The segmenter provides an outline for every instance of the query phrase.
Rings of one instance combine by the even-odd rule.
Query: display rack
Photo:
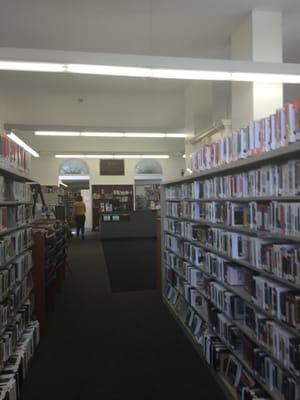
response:
[[[263,390],[263,397],[278,400],[297,400],[300,394],[300,258],[300,227],[297,214],[300,209],[298,164],[300,160],[300,142],[203,171],[164,184],[162,188],[162,265],[163,299],[188,336],[218,382],[230,398],[240,399],[242,388],[246,386],[250,390]],[[220,177],[225,181],[239,179],[242,189],[234,187],[234,195],[226,196],[227,188],[217,186]],[[259,184],[254,195],[249,192],[249,176],[259,176]],[[274,179],[282,173],[283,179]],[[256,210],[253,215],[251,207]]]
[[[131,211],[133,211],[133,185],[92,185],[93,221],[93,231],[99,231],[99,222],[102,217],[104,222],[118,222],[123,220],[124,216],[128,214]],[[107,215],[107,221],[105,221],[105,215]]]

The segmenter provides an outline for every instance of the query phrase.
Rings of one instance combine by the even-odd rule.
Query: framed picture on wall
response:
[[[124,175],[125,173],[124,160],[120,159],[101,159],[100,162],[100,175]]]

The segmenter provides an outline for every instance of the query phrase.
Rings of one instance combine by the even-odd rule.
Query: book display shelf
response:
[[[267,121],[263,120],[254,128],[242,130],[193,154],[193,175],[166,183],[162,187],[162,281],[164,302],[178,321],[228,397],[235,399],[251,399],[298,400],[300,396],[300,146],[297,135],[299,131],[299,111],[294,103],[293,108],[289,105]],[[221,141],[227,141],[228,147],[221,145]],[[237,134],[237,146],[233,145]],[[280,125],[282,117],[286,121]]]
[[[100,218],[102,222],[119,222],[126,218],[126,213],[133,211],[133,185],[92,185],[92,192],[93,214],[93,231],[99,231],[99,226]]]
[[[39,341],[39,323],[34,320],[34,301],[32,272],[33,268],[32,249],[32,208],[33,202],[31,188],[27,183],[32,182],[29,176],[30,170],[30,155],[4,135],[0,139],[0,279],[1,283],[0,290],[0,364],[1,398],[13,399],[19,399],[24,378],[31,358]]]
[[[66,225],[60,221],[51,219],[36,220],[32,225],[34,241],[33,251],[34,273],[33,277],[34,281],[34,287],[36,316],[40,324],[40,328],[42,335],[45,331],[46,327],[47,312],[54,311],[56,294],[60,292],[63,280],[65,279],[67,250],[68,244],[67,229]]]

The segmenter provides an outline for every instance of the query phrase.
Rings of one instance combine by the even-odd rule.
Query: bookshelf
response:
[[[207,169],[176,180],[162,184],[162,281],[164,302],[193,343],[197,351],[229,398],[240,399],[243,390],[259,394],[264,398],[278,400],[297,400],[300,394],[300,263],[297,258],[300,253],[300,227],[298,223],[298,212],[300,205],[299,187],[300,143],[296,142],[283,147]]]
[[[110,221],[116,222],[121,221],[127,218],[128,213],[133,210],[133,185],[92,185],[92,197],[93,219],[93,231],[99,231],[99,222],[101,217],[107,215]]]
[[[32,225],[34,241],[33,251],[34,273],[34,287],[36,315],[40,325],[42,335],[46,328],[47,312],[51,312],[55,310],[56,295],[60,292],[63,280],[65,279],[66,261],[68,242],[66,225],[60,221],[51,219],[43,219],[34,221]]]
[[[39,341],[39,324],[34,319],[34,312],[32,244],[32,232],[31,225],[33,217],[32,212],[33,202],[30,183],[30,155],[4,135],[0,135],[0,282],[0,341],[1,345],[0,360],[1,394],[3,398],[14,398],[20,394],[29,363]]]
[[[45,202],[49,209],[48,214],[50,214],[52,209],[57,219],[64,221],[67,219],[68,212],[67,211],[68,203],[68,199],[69,193],[63,187],[55,185],[42,185],[41,188],[44,198]]]

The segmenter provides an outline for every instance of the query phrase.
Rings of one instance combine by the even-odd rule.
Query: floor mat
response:
[[[122,292],[126,292],[144,290],[151,290],[155,289],[156,247],[156,239],[128,239],[124,240],[103,240],[102,242],[112,293]]]

